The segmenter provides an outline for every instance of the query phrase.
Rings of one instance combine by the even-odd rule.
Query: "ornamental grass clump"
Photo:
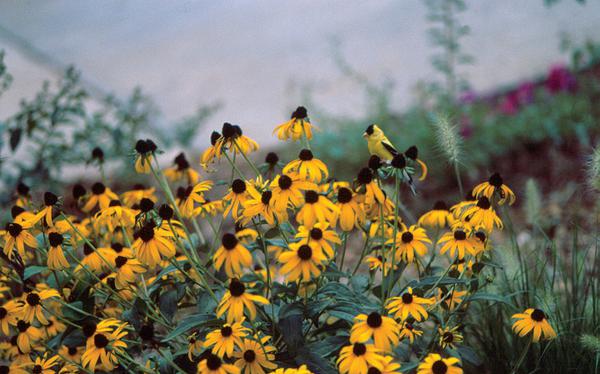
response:
[[[412,222],[399,212],[405,199],[419,199],[419,184],[427,182],[427,155],[420,155],[415,145],[400,153],[377,125],[367,126],[365,149],[372,153],[352,180],[337,180],[333,171],[311,149],[311,141],[318,133],[304,107],[298,107],[288,121],[274,128],[279,139],[298,143],[298,157],[287,163],[271,152],[261,164],[252,160],[259,143],[245,135],[241,127],[227,123],[211,136],[211,144],[195,163],[181,152],[169,166],[159,162],[160,146],[149,138],[133,144],[131,166],[145,182],[126,189],[112,187],[111,179],[73,186],[72,191],[44,191],[44,186],[19,184],[15,191],[10,219],[0,233],[2,260],[0,326],[3,372],[110,372],[285,373],[335,373],[364,374],[412,372],[439,374],[457,374],[481,364],[468,342],[465,324],[473,304],[502,298],[486,291],[492,280],[488,272],[496,249],[491,237],[505,226],[499,211],[517,200],[507,181],[497,173],[473,188],[465,200],[431,202],[433,209]],[[498,320],[532,344],[555,338],[552,315],[532,304],[509,320]]]

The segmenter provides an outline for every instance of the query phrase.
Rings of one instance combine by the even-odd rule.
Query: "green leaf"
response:
[[[201,326],[217,324],[217,326],[222,322],[216,320],[213,314],[194,314],[182,320],[177,327],[166,336],[162,341],[165,342],[169,341],[193,329],[197,328]]]
[[[479,366],[483,363],[481,359],[475,351],[475,350],[470,347],[466,346],[460,346],[456,349],[463,360],[470,363],[475,366]]]
[[[284,340],[290,352],[294,352],[304,344],[304,338],[302,329],[304,316],[304,306],[299,302],[287,304],[282,307],[279,312],[279,320],[278,325]]]
[[[159,298],[159,308],[162,313],[170,322],[177,311],[178,299],[179,301],[177,290],[172,289],[168,291],[161,294]]]
[[[320,341],[314,342],[307,345],[308,349],[318,355],[324,358],[331,356],[336,356],[342,347],[349,344],[348,336],[335,335],[337,336],[330,336]]]
[[[83,312],[79,312],[84,310],[83,302],[79,301],[75,301],[75,302],[63,305],[62,310],[63,316],[67,319],[72,321],[76,321],[83,320],[86,316]]]
[[[306,364],[310,370],[315,373],[332,374],[338,373],[338,371],[326,360],[318,354],[310,350],[307,347],[303,346],[298,349],[295,360],[298,365]]]
[[[24,271],[24,278],[25,280],[28,279],[33,276],[42,272],[46,270],[48,268],[45,266],[28,266]]]
[[[352,288],[356,293],[361,294],[365,292],[368,288],[369,284],[369,279],[367,275],[361,274],[362,275],[357,275],[353,276],[350,280],[350,284]]]

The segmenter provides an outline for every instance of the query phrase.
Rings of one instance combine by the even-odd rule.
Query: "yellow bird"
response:
[[[375,155],[379,156],[383,160],[390,161],[399,153],[389,140],[387,138],[381,129],[375,124],[371,124],[366,130],[363,134],[363,136],[367,141],[369,151],[371,155]]]

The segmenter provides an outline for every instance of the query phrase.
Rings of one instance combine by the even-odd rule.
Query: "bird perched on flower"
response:
[[[394,146],[385,135],[383,131],[375,124],[370,124],[367,128],[363,134],[363,136],[367,141],[368,149],[371,155],[375,155],[380,156],[381,160],[390,161],[399,153]]]

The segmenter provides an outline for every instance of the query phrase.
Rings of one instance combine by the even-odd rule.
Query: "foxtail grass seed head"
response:
[[[444,155],[450,164],[457,165],[461,163],[462,151],[462,139],[458,131],[458,127],[450,122],[449,118],[439,114],[434,121],[434,126],[437,143],[439,149]]]

